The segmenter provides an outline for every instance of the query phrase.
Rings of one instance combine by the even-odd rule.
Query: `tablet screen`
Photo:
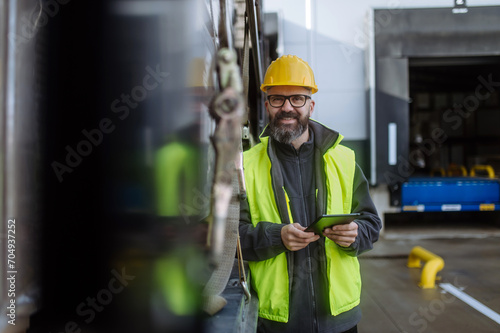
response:
[[[323,215],[316,219],[305,231],[308,232],[314,232],[322,237],[323,235],[322,233],[325,228],[331,227],[335,225],[342,224],[347,224],[358,218],[363,214],[359,213],[353,213],[351,214],[341,214],[327,215]]]

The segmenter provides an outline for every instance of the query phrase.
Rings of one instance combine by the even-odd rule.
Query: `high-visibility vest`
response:
[[[155,158],[156,212],[158,216],[169,217],[176,217],[180,220],[194,216],[199,213],[201,207],[193,201],[194,191],[199,186],[199,149],[195,145],[177,141],[172,141],[157,151]],[[193,262],[201,263],[201,253],[191,244],[186,244],[170,250],[165,254],[154,261],[153,274],[155,284],[167,309],[177,316],[195,316],[201,307],[201,290],[189,274],[189,265],[196,267]]]
[[[265,221],[282,224],[275,195],[285,195],[288,207],[282,207],[281,211],[288,212],[290,222],[293,223],[288,198],[283,188],[274,190],[284,192],[276,194],[273,190],[271,175],[271,162],[267,153],[269,137],[262,137],[260,144],[245,152],[244,159],[245,177],[252,224],[256,226],[259,221]],[[252,286],[257,293],[259,300],[259,316],[271,320],[281,322],[288,322],[290,289],[288,271],[288,265],[285,252],[265,261],[250,261],[251,279]],[[336,315],[354,308],[360,303],[361,283],[358,259],[349,255],[331,240],[325,237],[326,266],[328,274],[329,290],[329,302],[332,315]],[[327,150],[323,157],[326,180],[326,214],[350,213],[351,209],[355,166],[354,152],[348,148],[338,144],[342,138],[341,134],[335,144]]]
[[[180,142],[174,141],[160,148],[156,154],[155,163],[155,175],[157,215],[162,216],[192,216],[198,214],[201,209],[196,204],[193,199],[195,195],[194,189],[199,186],[200,178],[199,174],[200,152],[198,147]]]

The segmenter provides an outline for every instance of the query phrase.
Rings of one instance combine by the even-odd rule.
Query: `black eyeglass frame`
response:
[[[312,98],[311,96],[303,94],[295,94],[293,95],[286,96],[284,95],[268,95],[267,98],[268,101],[272,107],[278,108],[283,106],[286,102],[287,99],[289,101],[291,106],[297,108],[303,107],[306,104],[307,100]],[[299,106],[293,104],[290,98],[294,97],[296,96],[300,96],[305,97],[305,99],[303,104]],[[280,97],[284,98],[284,99],[282,104],[278,106],[272,104],[270,98],[272,97]]]

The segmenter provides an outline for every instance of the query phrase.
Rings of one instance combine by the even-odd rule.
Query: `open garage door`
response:
[[[371,87],[372,143],[371,184],[388,184],[391,195],[391,205],[397,206],[401,204],[399,191],[402,183],[412,176],[431,173],[432,169],[447,169],[450,164],[463,166],[469,170],[474,163],[495,163],[500,147],[496,129],[500,119],[496,98],[500,84],[498,61],[500,55],[500,6],[470,7],[466,13],[454,14],[451,8],[426,8],[391,11],[379,9],[373,11],[373,42],[371,68],[373,86]]]
[[[485,57],[439,58],[422,58],[410,59],[409,65],[410,97],[411,98],[409,132],[410,153],[415,165],[415,175],[423,176],[440,175],[470,175],[475,165],[490,165],[495,176],[500,175],[500,103],[498,89],[500,85],[500,57]],[[440,134],[438,139],[433,133]],[[486,175],[487,170],[480,170]]]

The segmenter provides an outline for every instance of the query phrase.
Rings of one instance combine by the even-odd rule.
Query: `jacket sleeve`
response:
[[[247,200],[242,200],[240,203],[240,211],[239,234],[243,257],[244,260],[255,261],[259,261],[269,259],[287,250],[282,241],[281,236],[281,229],[286,225],[264,221],[258,222],[256,226],[252,225],[248,202]]]
[[[362,218],[354,221],[358,224],[358,234],[354,243],[347,247],[339,247],[346,251],[350,256],[357,256],[373,248],[373,245],[378,239],[382,224],[377,212],[376,208],[370,196],[368,182],[358,164],[356,164],[356,167],[353,184],[352,213],[361,213],[363,214]]]

